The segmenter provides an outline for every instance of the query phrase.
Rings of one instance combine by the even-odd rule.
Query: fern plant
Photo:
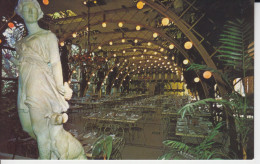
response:
[[[215,143],[214,139],[219,133],[219,129],[223,126],[223,122],[219,122],[216,126],[209,134],[199,145],[195,146],[190,146],[184,143],[176,141],[168,140],[164,141],[163,144],[169,148],[168,152],[162,156],[158,158],[164,160],[173,159],[215,159],[228,158],[227,156],[216,148],[214,147],[214,143]]]
[[[251,43],[253,40],[253,25],[243,20],[236,19],[235,21],[228,21],[224,28],[223,34],[220,35],[220,41],[221,45],[218,51],[219,52],[218,59],[222,64],[220,69],[224,70],[223,72],[210,68],[206,65],[192,64],[188,69],[197,70],[208,70],[214,73],[220,74],[227,87],[228,85],[230,92],[226,95],[222,95],[222,99],[218,99],[210,98],[198,101],[184,106],[178,111],[181,116],[184,117],[186,113],[192,114],[196,113],[196,107],[203,105],[209,105],[209,103],[215,103],[220,104],[226,109],[231,109],[225,111],[232,111],[226,114],[235,119],[235,125],[238,138],[234,138],[240,143],[239,147],[243,155],[243,159],[247,159],[247,149],[248,135],[253,128],[249,127],[253,124],[247,117],[249,110],[253,111],[250,107],[248,101],[247,94],[244,96],[241,95],[234,90],[233,79],[240,78],[244,83],[244,79],[248,76],[252,74],[253,66],[254,62],[253,57],[252,45]]]

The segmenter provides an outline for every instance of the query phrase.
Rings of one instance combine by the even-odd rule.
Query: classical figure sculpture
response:
[[[76,139],[68,135],[63,128],[62,124],[53,125],[50,116],[54,114],[61,114],[62,112],[66,112],[69,107],[68,103],[65,101],[70,99],[72,95],[72,91],[69,87],[67,83],[63,84],[62,70],[59,53],[57,39],[55,35],[50,31],[45,30],[39,27],[38,20],[43,17],[43,13],[37,0],[19,0],[18,4],[15,10],[17,14],[23,18],[29,33],[29,35],[17,42],[16,47],[17,54],[19,55],[19,59],[14,58],[9,54],[4,55],[19,68],[19,78],[18,101],[18,113],[24,131],[25,131],[32,137],[37,140],[39,155],[39,159],[57,159],[61,158],[66,159],[70,159],[70,156],[64,154],[69,154],[73,151],[75,152],[84,150],[79,142],[74,141],[69,144],[75,144],[73,149],[76,148],[80,150],[69,150],[72,146],[66,147],[66,150],[61,150],[62,145],[52,144],[54,142],[65,145],[69,142]],[[86,159],[85,155],[81,155],[78,159]],[[63,142],[57,142],[60,138]],[[73,159],[77,159],[77,156],[73,156]],[[59,126],[56,129],[55,126]]]

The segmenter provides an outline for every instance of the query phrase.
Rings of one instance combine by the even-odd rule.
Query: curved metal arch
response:
[[[132,24],[139,25],[157,33],[164,38],[175,45],[175,46],[181,53],[185,58],[190,59],[188,60],[192,63],[194,63],[192,59],[188,56],[187,52],[173,39],[165,34],[164,32],[150,26],[137,22],[127,20],[123,20],[121,19],[119,20],[106,20],[106,22],[110,22],[117,23],[121,21],[125,22],[126,23],[128,22]],[[206,85],[202,82],[201,81],[203,89],[206,97],[208,97],[208,93]],[[91,26],[100,24],[104,21],[99,21],[94,24],[89,25]],[[219,75],[213,74],[214,77],[219,79],[221,78],[217,76]],[[98,46],[96,46],[92,51],[96,49],[97,49]],[[81,31],[83,29],[85,29],[85,27],[78,30]],[[136,38],[136,37],[132,39],[142,39],[140,38]],[[114,38],[113,40],[105,41],[107,42],[115,40]],[[152,42],[151,40],[147,40],[148,42]],[[167,49],[169,48],[166,48],[163,46],[166,50]],[[197,47],[197,45],[195,45],[193,46]],[[71,32],[70,36],[72,34]],[[121,38],[119,39],[124,39],[122,38]],[[103,42],[102,46],[104,44]],[[188,29],[187,31],[189,32]],[[185,32],[184,34],[186,35]],[[205,51],[207,52],[206,49]],[[195,72],[197,73],[196,70]],[[192,39],[191,41],[193,41]],[[213,66],[212,68],[214,68]]]
[[[200,54],[204,61],[207,65],[208,66],[214,69],[218,69],[217,68],[215,64],[211,58],[207,51],[196,37],[183,22],[184,21],[180,18],[173,12],[162,6],[157,3],[155,3],[151,0],[142,0],[143,2],[147,4],[152,8],[162,15],[169,18],[172,22],[174,22],[177,27],[185,34],[194,45],[194,46]],[[221,95],[224,95],[226,92],[225,88],[225,84],[222,79],[218,74],[214,73],[213,74],[213,75],[219,87]]]
[[[135,22],[130,20],[118,19],[120,20],[106,20],[106,22],[115,23],[121,22],[122,21],[128,24],[140,25],[140,26],[144,27],[149,30],[157,33],[164,38],[169,42],[174,44],[177,49],[184,55],[184,57],[188,59],[192,62],[192,61],[189,57],[188,53],[172,38],[165,34],[166,33],[162,31],[157,28],[152,27],[148,25],[138,22]],[[91,26],[100,25],[103,21],[98,21],[92,24],[89,25]],[[67,35],[70,36],[75,32],[81,31],[82,30],[86,28],[87,27],[84,27],[82,28],[77,31],[72,32]],[[60,41],[63,41],[68,38],[65,37],[63,38],[61,38]],[[150,42],[151,42],[151,40],[147,40]],[[123,39],[122,37],[121,39]],[[168,49],[167,47],[166,49]]]
[[[111,40],[112,42],[117,41],[123,39],[127,39],[132,40],[136,39],[148,42],[152,42],[153,44],[165,49],[168,50],[168,48],[166,48],[162,45],[157,43],[154,41],[148,40],[143,38],[137,37],[123,37],[125,38],[119,37],[120,38],[115,38],[107,40],[106,40],[102,42],[97,45],[95,45],[95,46],[92,50],[92,52],[97,49],[98,49],[99,46],[101,46],[101,47],[105,45],[108,46],[110,46],[105,44],[108,44]],[[142,47],[139,48],[142,49]],[[145,49],[144,47],[143,49]]]

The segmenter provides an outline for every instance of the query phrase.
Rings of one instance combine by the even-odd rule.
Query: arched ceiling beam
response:
[[[176,15],[173,11],[169,10],[165,7],[156,3],[155,3],[151,0],[141,0],[162,15],[169,18],[172,22],[174,22],[177,27],[185,34],[194,45],[194,46],[200,54],[203,59],[207,65],[208,66],[212,68],[217,70],[217,68],[215,64],[206,50],[201,43],[196,37],[190,30],[188,26],[183,23],[182,19]],[[213,75],[215,79],[218,84],[220,91],[221,95],[223,96],[226,92],[225,88],[225,84],[222,79],[218,74],[213,73]]]

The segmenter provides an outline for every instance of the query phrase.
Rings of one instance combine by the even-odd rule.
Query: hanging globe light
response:
[[[163,52],[164,50],[164,48],[160,48],[160,51]]]
[[[118,25],[119,27],[123,27],[123,22],[119,22]]]
[[[187,49],[191,49],[193,45],[192,42],[188,41],[186,43],[185,41],[184,48]]]
[[[125,49],[124,51],[123,49],[123,53],[126,53]]]
[[[100,46],[98,46],[98,49],[102,49],[102,47]]]
[[[148,42],[148,46],[151,46],[151,42]]]
[[[136,52],[136,49],[133,49],[134,52]]]
[[[194,82],[198,83],[200,80],[197,76],[195,79],[194,77]]]
[[[147,52],[147,49],[144,49],[144,52]]]
[[[166,57],[165,55],[164,59],[168,59],[167,55]]]
[[[113,42],[111,41],[110,40],[109,45],[113,45]]]
[[[183,59],[183,64],[186,65],[190,62],[188,61],[190,60],[186,59],[184,61]]]
[[[43,0],[43,4],[46,5],[50,4],[49,3],[49,0]]]
[[[169,49],[173,49],[174,48],[174,44],[170,44],[169,47]]]
[[[106,22],[103,22],[102,24],[102,28],[103,26],[104,28],[107,26]]]
[[[159,53],[155,52],[153,53],[156,55]]]
[[[133,59],[135,59],[135,56],[133,56]]]
[[[139,25],[138,26],[137,24],[136,29],[138,32],[141,28],[141,26]]]
[[[137,8],[139,9],[143,9],[143,8],[145,4],[141,1],[137,2]]]
[[[116,54],[113,54],[114,57],[116,57]]]
[[[134,43],[138,43],[138,39],[136,39],[135,38]]]
[[[206,79],[207,79],[211,78],[212,74],[210,71],[206,71],[203,73],[203,77]]]
[[[60,46],[62,46],[62,48],[65,44],[63,40],[61,43],[60,41]]]
[[[125,39],[122,39],[122,43],[125,43]]]
[[[171,59],[174,60],[175,58],[173,55]]]
[[[77,33],[73,33],[72,36],[74,38],[78,37],[77,36]]]
[[[153,33],[153,37],[155,38],[158,37],[158,33]]]
[[[169,18],[163,18],[162,20],[162,24],[163,26],[167,26],[168,25],[170,21]]]
[[[13,27],[14,29],[14,23],[10,22],[8,23],[8,27],[12,29]]]

